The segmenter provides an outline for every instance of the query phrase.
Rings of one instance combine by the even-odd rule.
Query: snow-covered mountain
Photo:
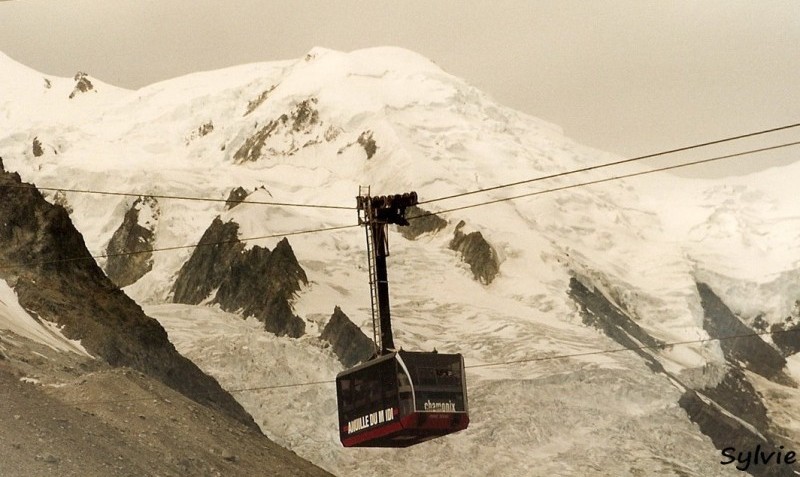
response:
[[[405,450],[344,450],[338,442],[335,395],[332,383],[262,390],[250,388],[331,380],[344,367],[319,335],[337,306],[371,337],[364,235],[357,227],[282,237],[286,233],[356,224],[356,211],[223,202],[241,187],[250,201],[354,206],[359,185],[370,185],[374,195],[415,190],[424,201],[614,160],[613,156],[573,143],[557,127],[502,106],[418,54],[395,48],[376,48],[345,53],[315,48],[300,60],[253,64],[176,78],[133,91],[118,89],[83,74],[71,79],[47,77],[0,56],[0,153],[7,168],[43,188],[130,192],[132,197],[49,191],[50,199],[66,207],[95,255],[163,248],[134,263],[99,262],[124,278],[125,291],[164,325],[177,349],[221,382],[255,418],[265,434],[325,469],[338,474],[405,475],[732,475],[734,467],[721,465],[720,449],[800,448],[799,338],[794,334],[657,346],[795,326],[800,316],[800,213],[793,199],[800,173],[800,163],[735,179],[701,182],[660,173],[439,214],[446,223],[418,236],[392,234],[389,267],[396,343],[406,348],[464,353],[467,366],[472,424],[464,432]],[[643,169],[643,165],[629,165],[421,205],[434,212]],[[784,475],[792,465],[749,467],[755,475]],[[483,241],[481,247],[455,247],[452,239],[473,233]],[[190,248],[206,236],[224,238],[228,246]],[[469,263],[478,260],[496,271],[484,276]],[[294,257],[300,266],[287,281],[282,274]],[[216,202],[146,197],[181,196],[213,198]],[[653,349],[608,353],[599,352],[644,345]],[[276,315],[284,325],[265,332]]]

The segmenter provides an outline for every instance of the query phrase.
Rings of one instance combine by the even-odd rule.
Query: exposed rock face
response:
[[[341,129],[335,126],[331,125],[326,130],[324,134],[324,137],[325,141],[330,142],[334,140],[342,133]]]
[[[293,297],[300,289],[300,284],[307,284],[306,274],[300,266],[287,239],[283,238],[270,253],[268,249],[255,246],[240,255],[238,260],[231,264],[231,269],[219,286],[214,302],[219,303],[224,310],[233,312],[239,310],[246,316],[253,316],[265,323],[265,329],[279,336],[299,337],[305,332],[305,322],[293,314],[290,302]]]
[[[759,443],[768,452],[785,444],[779,436],[784,433],[771,421],[762,398],[740,367],[738,360],[746,356],[751,358],[764,352],[759,345],[750,344],[724,353],[730,364],[725,375],[716,385],[701,389],[691,389],[676,376],[666,370],[660,362],[657,351],[664,343],[654,338],[641,328],[622,310],[597,291],[591,290],[574,278],[570,282],[569,294],[579,307],[584,323],[598,328],[623,346],[638,354],[652,371],[664,375],[677,384],[683,391],[678,403],[686,412],[690,420],[698,425],[702,433],[707,435],[719,450],[731,447],[741,450],[754,450]],[[698,284],[698,290],[702,289],[704,309],[715,316],[706,320],[716,332],[721,328],[737,328],[727,316],[721,319],[716,318],[726,307],[706,285]],[[793,475],[786,466],[751,466],[746,471],[753,475],[764,476]],[[729,340],[720,340],[721,344]],[[775,358],[766,358],[772,362]],[[761,351],[747,351],[754,349]]]
[[[54,194],[53,199],[53,203],[64,208],[70,216],[73,212],[73,209],[69,203],[65,193],[60,190]]]
[[[229,210],[238,205],[242,201],[246,199],[248,195],[247,191],[241,187],[237,187],[232,189],[226,201],[225,209]]]
[[[626,314],[607,300],[601,293],[587,288],[577,279],[571,277],[569,295],[579,307],[584,324],[598,328],[625,348],[630,348],[644,359],[648,367],[655,372],[664,372],[664,367],[646,349],[640,349],[642,345],[655,348],[665,344],[651,336],[638,325]]]
[[[364,151],[368,160],[372,158],[377,151],[378,147],[374,137],[374,132],[370,130],[366,130],[361,132],[356,139],[344,145],[338,149],[337,154],[341,155],[350,148],[358,144]],[[329,136],[327,132],[325,136],[327,141]],[[340,131],[337,127],[336,132],[336,136]]]
[[[262,155],[262,150],[267,141],[280,125],[285,124],[288,120],[287,115],[283,115],[276,120],[269,121],[266,125],[260,128],[254,135],[249,137],[241,147],[234,153],[234,158],[237,163],[250,162],[258,160]]]
[[[735,415],[743,418],[762,433],[767,433],[770,428],[770,423],[766,408],[754,386],[748,381],[743,371],[736,367],[731,367],[723,378],[716,386],[703,389],[702,393],[716,402]]]
[[[795,302],[795,311],[792,315],[787,317],[783,322],[774,324],[769,327],[772,334],[772,339],[775,344],[780,350],[783,356],[790,356],[800,352],[800,321],[797,309],[800,308],[800,302]]]
[[[319,122],[319,115],[315,106],[317,103],[317,99],[312,97],[298,103],[290,117],[293,131],[297,132],[310,130],[311,127]]]
[[[307,284],[307,277],[299,264],[287,239],[280,240],[273,251],[257,246],[245,251],[245,245],[238,240],[238,225],[234,222],[224,223],[217,217],[201,238],[201,243],[217,243],[212,246],[197,247],[191,257],[181,269],[173,290],[173,302],[197,304],[206,300],[217,290],[210,302],[220,304],[222,309],[232,312],[240,311],[246,316],[253,316],[263,322],[267,330],[281,336],[299,337],[305,332],[305,322],[293,314],[290,302],[302,284]]]
[[[267,100],[269,95],[278,85],[273,85],[268,89],[259,94],[259,96],[254,99],[249,101],[246,111],[244,114],[245,117],[251,113]]]
[[[81,234],[75,229],[64,209],[48,203],[35,188],[0,188],[0,260],[4,265],[0,274],[16,291],[21,305],[43,319],[54,322],[63,327],[63,332],[68,338],[79,339],[87,350],[114,366],[129,366],[152,376],[198,402],[221,410],[255,429],[255,424],[241,406],[211,378],[204,374],[192,363],[178,353],[168,339],[166,333],[157,321],[146,316],[138,305],[115,286],[97,265],[87,250]],[[0,185],[22,185],[19,175],[0,171]]]
[[[217,288],[230,271],[230,264],[236,261],[246,246],[238,240],[238,224],[232,222],[224,223],[217,216],[202,237],[199,243],[215,243],[215,245],[197,247],[181,269],[173,289],[173,301],[177,303],[198,304],[207,299],[213,290]]]
[[[290,155],[304,147],[321,142],[323,135],[316,126],[320,123],[319,114],[316,108],[317,99],[312,97],[298,103],[291,112],[282,115],[263,126],[253,135],[246,139],[233,156],[236,163],[252,162],[260,159],[266,150],[272,155]]]
[[[35,157],[39,157],[43,155],[45,153],[44,152],[41,141],[37,138],[39,137],[34,137],[33,141],[32,142],[32,152]]]
[[[767,378],[784,382],[788,379],[782,371],[787,361],[772,347],[759,336],[751,336],[756,332],[739,320],[706,283],[697,283],[697,287],[704,313],[704,328],[712,338],[727,338],[720,340],[720,345],[727,361],[733,363],[742,362],[746,368]],[[728,337],[747,335],[739,338],[727,339]]]
[[[212,121],[209,121],[205,123],[198,127],[197,132],[198,136],[201,137],[205,136],[209,134],[214,131],[214,126]]]
[[[462,259],[469,265],[475,279],[486,285],[490,284],[499,272],[499,263],[495,252],[491,246],[484,238],[480,232],[476,231],[465,235],[462,230],[466,224],[462,219],[456,227],[453,238],[449,245],[450,249],[457,251],[461,254]]]
[[[370,129],[360,134],[357,140],[358,144],[363,147],[367,155],[367,159],[371,159],[377,151],[377,146],[375,141],[373,137],[373,133]]]
[[[421,235],[428,233],[432,233],[447,227],[447,221],[438,216],[423,209],[417,206],[411,206],[406,209],[407,218],[409,221],[409,226],[396,227],[402,236],[410,240],[414,240]]]
[[[157,201],[151,197],[139,197],[132,205],[125,215],[122,223],[114,233],[107,247],[108,258],[105,269],[107,276],[120,288],[133,284],[153,268],[152,251],[154,244],[155,230],[160,213]]]
[[[190,132],[190,133],[186,138],[184,143],[188,146],[192,142],[197,139],[205,136],[212,133],[214,130],[214,126],[213,121],[209,120],[210,121],[205,122]]]
[[[375,353],[375,345],[372,340],[365,335],[358,326],[357,327],[337,305],[333,314],[321,333],[321,339],[330,343],[333,351],[345,367],[351,367],[368,359]]]
[[[73,99],[76,95],[90,91],[94,89],[93,85],[89,79],[87,74],[83,72],[77,72],[74,78],[76,82],[75,86],[72,92],[70,93],[69,98]]]
[[[753,432],[742,422],[716,406],[707,404],[696,390],[688,390],[680,397],[679,404],[687,413],[691,421],[698,425],[701,432],[711,438],[715,447],[721,450],[732,447],[738,451],[755,451],[757,444],[768,453],[772,450],[778,449],[778,445]],[[756,476],[782,477],[795,475],[790,465],[763,465],[757,466],[749,465],[746,471],[750,474]],[[729,465],[744,465],[737,462]]]

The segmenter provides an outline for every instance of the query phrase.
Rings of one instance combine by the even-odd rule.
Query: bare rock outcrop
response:
[[[245,477],[265,474],[292,477],[332,476],[325,471],[272,442],[257,429],[246,426],[219,412],[200,405],[151,377],[128,368],[113,368],[99,360],[69,352],[61,352],[0,329],[0,349],[6,350],[7,358],[0,362],[0,387],[3,399],[0,414],[3,430],[0,440],[0,473],[3,477],[58,476],[103,477],[154,476],[208,476]]]
[[[499,262],[495,251],[478,230],[467,234],[462,231],[466,224],[462,219],[455,229],[454,236],[449,245],[450,249],[454,250],[459,252],[463,260],[469,265],[475,279],[486,285],[490,284],[499,272]]]
[[[413,240],[426,233],[434,233],[446,227],[448,222],[435,214],[425,210],[417,206],[410,206],[406,208],[406,216],[409,222],[409,226],[396,227],[401,234],[405,239]]]
[[[32,152],[35,158],[36,157],[41,157],[44,153],[43,147],[41,142],[38,137],[34,137],[33,141],[32,142]]]
[[[277,118],[269,121],[251,136],[247,138],[234,154],[233,158],[236,163],[241,163],[257,161],[267,152],[272,155],[291,155],[304,147],[318,143],[323,140],[324,134],[317,126],[320,124],[319,113],[316,108],[317,98],[311,97],[296,104],[290,112],[282,114]]]
[[[375,345],[372,340],[363,333],[360,328],[353,323],[340,307],[336,306],[330,319],[322,331],[320,338],[321,339],[330,343],[333,351],[345,367],[351,367],[368,359],[376,352]]]
[[[358,144],[362,146],[367,156],[367,159],[371,159],[377,151],[377,145],[371,130],[367,130],[360,134],[357,140]]]
[[[745,449],[759,444],[764,448],[777,448],[785,442],[779,423],[771,420],[763,399],[742,368],[747,367],[763,375],[780,379],[780,356],[757,336],[752,336],[706,284],[697,284],[705,314],[704,327],[712,338],[718,338],[728,364],[721,379],[716,383],[694,390],[662,365],[659,353],[667,344],[653,337],[619,306],[608,299],[603,293],[589,288],[573,277],[567,293],[577,305],[584,323],[600,330],[623,347],[640,356],[653,373],[663,375],[684,389],[677,403],[686,413],[689,420],[697,425],[703,434],[709,437],[719,450],[731,447]],[[763,467],[751,475],[792,475],[779,467]],[[750,334],[746,338],[724,339],[739,334]],[[756,358],[765,360],[752,367]]]
[[[105,268],[106,274],[120,288],[133,284],[153,268],[152,251],[154,245],[155,231],[160,213],[157,199],[150,197],[141,197],[136,199],[124,216],[123,221],[112,236],[107,247],[108,257]]]
[[[299,337],[305,332],[305,322],[292,312],[291,301],[302,285],[307,283],[306,274],[299,264],[287,239],[281,240],[273,250],[257,246],[245,250],[245,244],[238,240],[238,224],[231,222],[224,223],[218,216],[203,235],[201,242],[214,245],[197,247],[192,255],[179,272],[173,291],[173,301],[179,303],[198,304],[207,300],[220,305],[223,310],[241,313],[245,316],[253,316],[263,322],[267,330],[281,336]]]
[[[77,72],[74,77],[75,83],[75,87],[68,97],[71,99],[75,98],[78,94],[85,93],[94,89],[94,86],[90,80],[87,74],[83,72]]]
[[[251,427],[257,427],[249,414],[212,378],[203,373],[198,367],[178,353],[157,321],[145,315],[140,306],[121,291],[103,272],[87,250],[82,236],[74,227],[66,211],[61,207],[48,203],[35,187],[23,187],[19,175],[4,172],[0,160],[0,185],[13,186],[0,188],[0,261],[4,266],[0,270],[0,277],[13,287],[22,306],[42,319],[57,323],[68,338],[81,340],[85,349],[113,366],[129,366],[153,377],[199,403],[218,409]]]
[[[242,187],[237,187],[232,189],[228,196],[226,200],[225,207],[226,210],[230,210],[246,199],[248,195],[247,191]]]
[[[704,319],[703,326],[711,338],[720,339],[719,344],[727,361],[734,363],[742,363],[746,368],[767,378],[784,382],[786,378],[783,372],[786,361],[777,350],[764,341],[754,330],[742,322],[730,309],[713,291],[710,286],[704,283],[697,283],[697,287],[704,313]]]

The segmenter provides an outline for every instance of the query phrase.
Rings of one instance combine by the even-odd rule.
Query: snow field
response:
[[[8,330],[18,335],[45,345],[57,351],[69,352],[91,356],[81,345],[79,341],[71,340],[63,335],[57,325],[45,320],[40,320],[32,316],[20,305],[16,294],[5,280],[0,279],[0,329]]]

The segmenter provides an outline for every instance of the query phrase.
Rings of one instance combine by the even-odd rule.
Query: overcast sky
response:
[[[269,0],[0,0],[0,50],[18,61],[50,75],[71,76],[79,69],[114,85],[132,88],[191,72],[250,62],[299,58],[315,45],[344,51],[390,44],[422,53],[447,71],[486,91],[499,102],[562,126],[566,134],[581,143],[629,157],[792,123],[800,122],[800,0],[507,0],[503,1],[365,0],[307,1]],[[747,165],[766,165],[800,158],[800,149],[794,147],[769,156],[752,156],[724,164],[727,171],[740,171]],[[800,140],[800,130],[731,147],[725,151]]]

